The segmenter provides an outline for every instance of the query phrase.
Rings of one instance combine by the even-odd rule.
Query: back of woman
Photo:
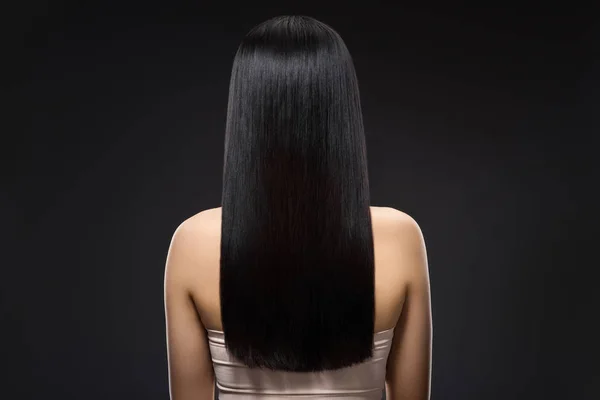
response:
[[[206,210],[181,223],[172,238],[165,274],[165,303],[171,399],[212,398],[214,382],[222,399],[250,399],[298,396],[313,398],[337,397],[359,399],[377,399],[386,391],[388,398],[425,399],[429,397],[431,357],[431,311],[426,252],[420,228],[410,216],[392,208],[370,206],[365,138],[356,76],[350,55],[340,36],[327,25],[305,16],[274,17],[252,29],[239,46],[232,71],[225,138],[222,207]]]

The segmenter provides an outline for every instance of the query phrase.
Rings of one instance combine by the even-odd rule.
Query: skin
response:
[[[432,351],[432,323],[430,286],[426,248],[420,227],[409,215],[390,207],[371,207],[375,258],[375,333],[395,327],[395,333],[387,363],[386,378],[386,397],[391,400],[421,400],[430,398]],[[170,392],[172,400],[214,399],[214,373],[205,329],[222,330],[219,297],[219,272],[221,207],[202,211],[183,222],[174,233],[169,250],[165,270],[165,304]]]

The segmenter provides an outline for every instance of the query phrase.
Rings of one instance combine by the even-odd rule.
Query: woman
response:
[[[225,140],[222,207],[206,210],[184,221],[174,233],[166,263],[165,282],[165,305],[171,399],[212,399],[215,380],[220,399],[273,399],[295,395],[312,398],[380,399],[385,388],[388,399],[429,399],[432,337],[429,280],[425,245],[418,224],[409,216],[393,208],[370,206],[365,139],[357,81],[352,59],[342,39],[331,27],[306,16],[281,16],[268,20],[249,31],[238,49],[232,70]]]

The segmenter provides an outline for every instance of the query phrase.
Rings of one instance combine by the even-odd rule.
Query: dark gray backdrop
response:
[[[409,212],[420,224],[428,244],[433,302],[434,334],[433,399],[593,399],[598,392],[598,371],[592,334],[595,259],[583,256],[595,237],[584,232],[594,214],[584,207],[595,205],[583,191],[596,186],[592,176],[593,133],[598,130],[598,20],[590,8],[523,9],[428,9],[411,6],[377,7],[370,3],[336,9],[241,6],[223,3],[231,14],[221,14],[200,4],[147,4],[38,1],[8,15],[11,31],[5,53],[10,70],[5,91],[9,96],[3,163],[2,216],[6,247],[1,306],[8,372],[3,390],[16,392],[17,398],[110,399],[167,399],[168,389],[162,296],[164,263],[171,235],[179,223],[199,210],[220,206],[223,135],[230,68],[236,48],[243,35],[254,25],[276,14],[295,13],[311,15],[331,25],[343,36],[354,58],[359,78],[367,136],[372,203]]]

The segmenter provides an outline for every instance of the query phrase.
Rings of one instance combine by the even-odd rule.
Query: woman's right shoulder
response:
[[[383,227],[399,234],[407,234],[411,235],[416,233],[420,233],[420,227],[414,218],[407,213],[392,207],[382,206],[372,206],[371,209],[372,214]]]
[[[397,265],[401,265],[403,270],[411,275],[422,275],[427,267],[426,262],[426,254],[425,241],[421,228],[414,218],[407,213],[391,207],[376,207],[376,211],[373,214],[375,236],[378,238],[378,242],[382,244],[382,249],[389,255],[393,255]]]

